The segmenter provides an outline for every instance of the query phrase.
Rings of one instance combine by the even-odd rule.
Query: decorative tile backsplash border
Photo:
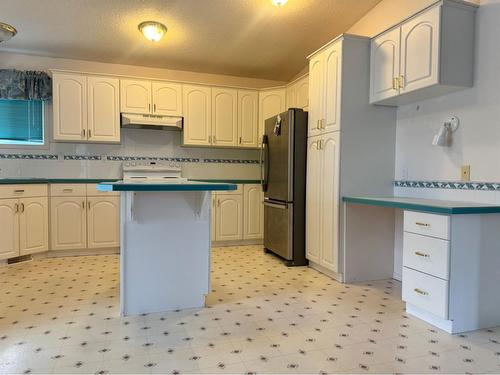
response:
[[[153,160],[171,161],[189,163],[208,163],[231,164],[260,164],[259,160],[232,159],[210,158],[171,157],[143,156],[124,156],[102,155],[63,155],[63,160],[80,161],[98,161],[102,160],[123,162],[121,161],[146,160]],[[25,159],[46,160],[58,160],[58,155],[48,154],[0,154],[0,159],[19,160]]]
[[[416,188],[447,189],[468,190],[491,191],[500,191],[500,183],[494,182],[472,182],[450,181],[416,181],[400,180],[396,180],[393,185],[397,187]]]

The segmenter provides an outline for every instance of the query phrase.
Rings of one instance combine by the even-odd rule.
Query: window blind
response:
[[[44,144],[44,126],[43,101],[39,100],[0,100],[0,140],[3,143],[25,143]]]

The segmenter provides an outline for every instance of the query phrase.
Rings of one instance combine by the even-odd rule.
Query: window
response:
[[[44,102],[40,100],[2,100],[0,102],[0,144],[25,145],[44,145]]]

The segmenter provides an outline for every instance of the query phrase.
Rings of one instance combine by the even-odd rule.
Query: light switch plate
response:
[[[470,181],[470,165],[463,165],[461,168],[461,181],[468,182],[466,181]]]

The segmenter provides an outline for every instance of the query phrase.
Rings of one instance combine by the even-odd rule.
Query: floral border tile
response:
[[[102,157],[99,155],[64,155],[64,160],[102,160]]]
[[[58,156],[57,155],[49,154],[0,154],[0,159],[19,159],[50,160],[57,160]]]
[[[500,191],[500,183],[494,182],[472,182],[450,181],[418,181],[396,180],[393,185],[397,187],[416,188],[423,188],[446,189],[469,190],[492,191]]]

